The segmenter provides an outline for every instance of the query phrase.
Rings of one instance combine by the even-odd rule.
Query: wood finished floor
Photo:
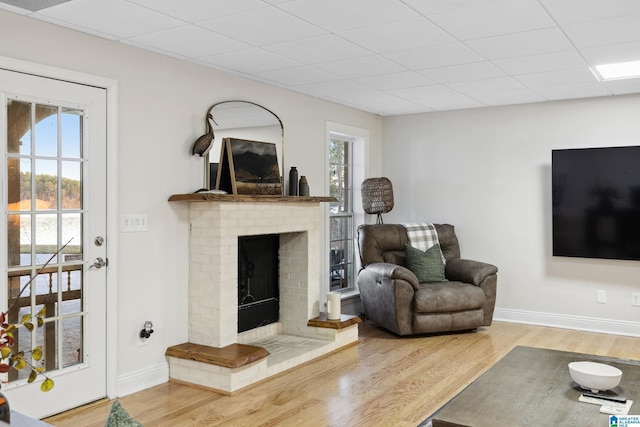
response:
[[[517,345],[536,347],[630,359],[640,360],[640,338],[619,336],[500,322],[472,333],[400,338],[380,329],[371,322],[360,324],[360,344],[296,368],[231,396],[227,396],[187,385],[170,382],[118,399],[125,409],[145,426],[416,426],[435,411]],[[112,402],[105,401],[55,416],[45,420],[55,426],[76,427],[103,427]]]

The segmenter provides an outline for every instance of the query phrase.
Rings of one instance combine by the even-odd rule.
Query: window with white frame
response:
[[[353,176],[354,138],[334,133],[329,133],[329,180],[330,196],[335,197],[337,202],[330,202],[330,252],[329,256],[330,272],[330,291],[346,291],[355,289],[354,213]]]

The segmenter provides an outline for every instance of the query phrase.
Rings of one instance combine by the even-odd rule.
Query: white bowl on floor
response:
[[[583,388],[590,390],[595,393],[604,390],[609,390],[614,388],[620,383],[622,375],[622,371],[615,367],[605,364],[587,361],[580,361],[578,362],[572,362],[568,365],[571,378],[579,385]]]

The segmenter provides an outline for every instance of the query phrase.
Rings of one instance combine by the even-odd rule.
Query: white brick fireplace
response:
[[[190,268],[189,291],[189,343],[216,348],[225,348],[234,344],[244,344],[265,347],[271,354],[266,359],[237,368],[227,368],[168,356],[171,378],[206,386],[225,392],[231,392],[342,347],[357,342],[357,324],[347,325],[343,328],[309,326],[310,319],[318,318],[320,310],[320,271],[321,223],[324,215],[319,201],[297,199],[291,197],[273,198],[252,202],[250,198],[241,198],[235,202],[233,196],[219,196],[210,201],[189,201],[190,242],[189,246]],[[280,322],[238,334],[238,237],[280,234],[279,260]]]

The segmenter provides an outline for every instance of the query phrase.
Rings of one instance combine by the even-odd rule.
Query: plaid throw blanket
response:
[[[437,232],[434,225],[430,223],[402,223],[401,225],[406,229],[408,238],[410,245],[425,252],[433,246],[439,243]],[[442,256],[443,262],[446,262],[443,254]]]

